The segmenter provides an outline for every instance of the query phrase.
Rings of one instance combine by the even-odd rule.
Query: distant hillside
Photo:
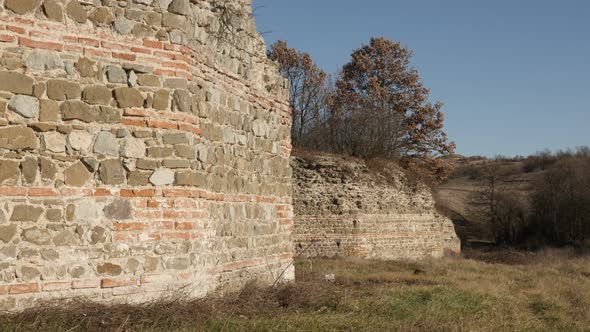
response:
[[[488,169],[493,169],[502,176],[502,181],[504,188],[529,197],[533,181],[546,170],[541,167],[535,167],[532,161],[526,158],[520,158],[510,159],[506,158],[488,159],[481,157],[462,157],[452,159],[456,165],[456,169],[446,181],[435,188],[435,198],[437,202],[437,208],[453,220],[457,232],[463,243],[483,243],[493,241],[493,233],[487,220],[482,220],[481,216],[474,212],[475,208],[473,201],[474,197],[484,184],[482,180],[482,174]]]

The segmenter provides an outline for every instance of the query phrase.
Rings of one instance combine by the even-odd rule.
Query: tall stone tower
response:
[[[141,301],[182,288],[197,297],[219,288],[236,288],[252,278],[272,283],[292,260],[292,212],[288,92],[275,64],[266,59],[266,47],[251,16],[250,0],[0,0],[0,309],[18,309],[35,304],[36,300],[84,295],[99,300]],[[291,269],[282,278],[294,278]]]

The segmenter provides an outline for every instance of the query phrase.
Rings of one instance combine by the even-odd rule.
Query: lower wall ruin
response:
[[[451,221],[435,212],[432,194],[426,186],[419,184],[411,184],[402,171],[390,164],[387,169],[377,169],[368,167],[364,161],[339,156],[319,155],[320,156],[295,157],[291,160],[294,171],[295,191],[294,198],[296,251],[303,252],[303,256],[318,256],[333,257],[337,256],[385,259],[421,259],[429,257],[441,257],[448,253],[459,253],[460,244]]]

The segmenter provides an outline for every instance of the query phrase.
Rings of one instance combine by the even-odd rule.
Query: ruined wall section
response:
[[[460,251],[460,243],[451,220],[440,215],[435,211],[432,193],[426,185],[411,182],[402,170],[392,163],[377,163],[369,167],[363,160],[331,155],[293,157],[294,185],[295,242],[297,251],[305,250],[304,256],[345,256],[384,259],[421,259],[429,257],[440,257],[447,253],[456,253]]]
[[[252,279],[272,282],[292,259],[292,214],[288,93],[275,65],[266,59],[264,42],[255,29],[250,1],[140,0],[0,0],[0,308],[18,309],[34,305],[36,301],[82,295],[104,300],[142,301],[180,288],[197,297],[218,288],[235,288]],[[291,269],[283,277],[294,278]]]

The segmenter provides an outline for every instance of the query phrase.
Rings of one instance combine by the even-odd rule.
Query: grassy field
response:
[[[530,331],[590,331],[590,258],[576,257],[572,253],[551,251],[534,254],[519,252],[466,252],[467,258],[453,258],[419,263],[370,261],[341,259],[301,260],[297,262],[298,282],[273,288],[257,287],[251,284],[237,294],[199,300],[167,299],[141,306],[121,305],[108,306],[82,302],[56,305],[27,311],[21,314],[0,316],[0,330],[5,331],[296,331]],[[325,274],[335,274],[335,282],[326,282]]]

